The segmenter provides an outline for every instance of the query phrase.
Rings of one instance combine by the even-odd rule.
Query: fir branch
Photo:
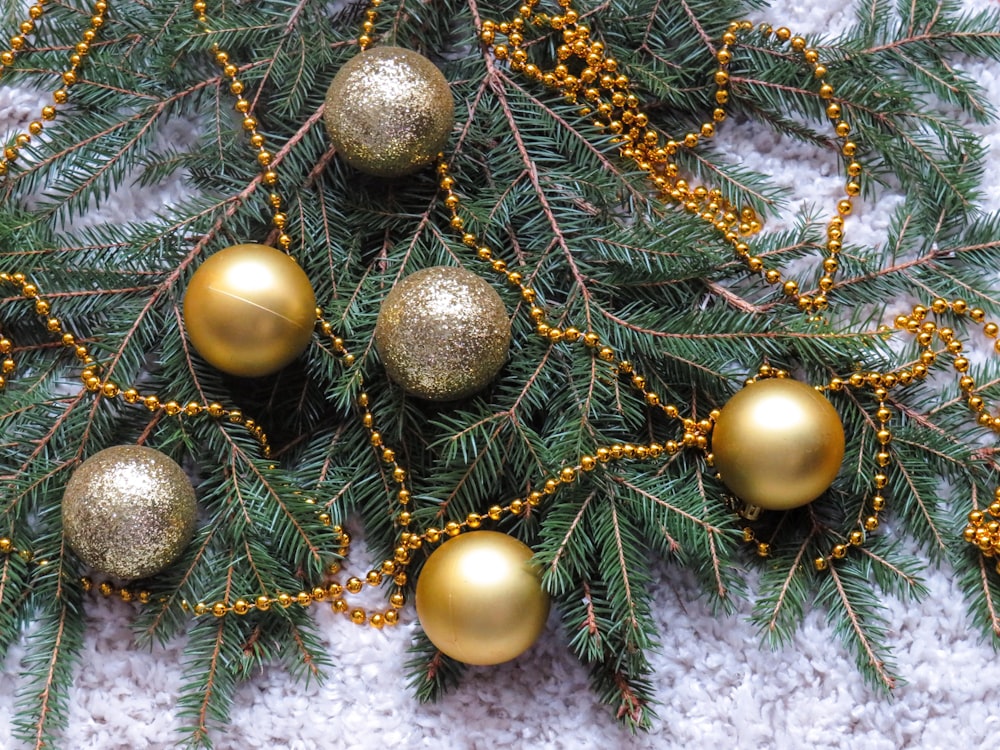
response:
[[[59,581],[59,572],[54,575],[55,585],[46,586],[47,591],[33,593],[31,607],[39,625],[28,639],[29,651],[24,663],[26,679],[20,687],[17,703],[18,712],[14,722],[15,734],[25,743],[35,748],[51,746],[55,742],[58,730],[64,727],[67,713],[68,690],[83,638],[83,622],[80,616],[80,592],[64,588]],[[48,576],[50,583],[54,576]]]
[[[840,612],[845,619],[836,625],[846,643],[854,653],[859,669],[873,687],[886,693],[896,688],[899,678],[893,674],[894,670],[885,649],[877,645],[884,642],[884,617],[877,614],[873,606],[868,581],[857,574],[853,567],[845,566],[841,569],[834,565],[830,570],[829,583],[821,586],[820,599],[826,605]]]

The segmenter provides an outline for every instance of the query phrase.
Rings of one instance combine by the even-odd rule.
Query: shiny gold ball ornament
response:
[[[347,163],[365,173],[383,177],[396,177],[412,173],[433,161],[445,146],[454,123],[454,104],[449,84],[439,69],[425,57],[413,51],[393,46],[381,46],[363,51],[353,57],[339,70],[328,89],[323,116],[332,143]]]
[[[291,257],[272,247],[250,243],[228,247],[207,258],[192,276],[187,288],[183,305],[184,324],[192,345],[205,360],[221,371],[241,377],[258,377],[274,373],[291,362],[302,353],[309,343],[316,318],[316,298],[308,276]]]
[[[420,623],[431,642],[441,651],[456,660],[475,665],[499,664],[519,656],[535,642],[544,628],[549,610],[549,597],[541,585],[539,572],[529,561],[532,555],[530,548],[507,534],[493,531],[474,531],[452,538],[433,551],[421,571],[416,588],[416,609]]]
[[[504,303],[494,288],[476,274],[458,267],[439,266],[420,270],[402,279],[384,298],[377,320],[374,337],[375,345],[390,378],[410,393],[432,401],[445,401],[470,395],[488,384],[506,361],[510,342],[510,323]]]
[[[744,502],[769,510],[786,510],[809,503],[823,493],[834,480],[840,468],[845,448],[844,430],[839,415],[824,395],[805,383],[785,378],[756,380],[733,396],[722,408],[712,431],[711,447],[715,466],[724,484]]]
[[[120,579],[129,580],[150,576],[168,567],[180,556],[192,538],[196,519],[196,498],[191,482],[181,467],[163,453],[147,447],[131,445],[106,448],[84,461],[71,476],[62,498],[62,524],[66,542],[81,560],[99,572]]]

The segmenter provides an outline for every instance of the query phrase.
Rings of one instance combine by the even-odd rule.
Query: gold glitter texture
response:
[[[445,401],[467,396],[483,388],[496,374],[506,360],[510,342],[510,322],[504,305],[497,292],[479,276],[462,268],[441,266],[420,270],[406,277],[389,292],[382,304],[375,329],[375,344],[389,377],[410,393],[432,401]]]
[[[82,561],[103,574],[125,580],[147,577],[165,569],[181,555],[193,535],[196,517],[196,500],[193,488],[186,474],[175,462],[162,453],[148,447],[131,445],[108,448],[87,459],[74,473],[67,484],[62,501],[62,518],[64,535],[67,543]]]
[[[447,80],[434,64],[418,53],[402,48],[386,46],[363,51],[348,61],[335,76],[327,92],[324,113],[324,121],[331,140],[341,156],[354,168],[376,176],[395,177],[411,173],[430,163],[445,146],[454,122],[454,102]]]

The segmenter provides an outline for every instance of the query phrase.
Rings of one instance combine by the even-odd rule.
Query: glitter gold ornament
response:
[[[324,111],[324,121],[331,140],[339,153],[352,167],[376,176],[395,177],[411,173],[430,163],[445,146],[454,122],[454,103],[448,82],[436,66],[420,54],[400,47],[382,46],[361,52],[352,58],[339,70],[328,89]]]
[[[375,345],[390,377],[407,391],[428,400],[441,401],[464,397],[481,389],[494,377],[506,359],[510,341],[510,323],[504,304],[492,286],[475,274],[462,268],[442,266],[420,270],[406,277],[391,290],[382,303],[375,329]]]
[[[316,298],[307,275],[291,257],[274,248],[258,244],[241,244],[224,249],[207,258],[192,276],[184,298],[183,314],[185,327],[193,346],[204,359],[221,371],[243,377],[257,377],[274,373],[298,357],[309,343],[316,317]]]
[[[713,428],[711,444],[715,467],[726,486],[743,501],[765,509],[782,510],[801,506],[815,499],[829,487],[839,471],[844,454],[845,438],[842,423],[835,409],[821,393],[805,383],[785,378],[756,380],[733,396],[723,407]]]
[[[127,580],[150,576],[166,568],[178,558],[189,543],[195,529],[196,503],[194,490],[185,472],[172,460],[161,452],[147,447],[131,445],[108,448],[89,458],[76,469],[66,486],[62,502],[62,522],[66,542],[83,562],[105,575]]]
[[[416,608],[419,620],[427,636],[440,651],[457,660],[474,665],[493,665],[513,659],[528,649],[537,639],[544,628],[549,610],[549,597],[541,585],[539,571],[529,563],[532,553],[529,547],[506,534],[493,531],[476,531],[466,533],[448,540],[431,554],[421,571],[416,590]]]

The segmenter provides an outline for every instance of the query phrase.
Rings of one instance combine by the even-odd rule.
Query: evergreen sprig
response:
[[[31,747],[57,740],[84,631],[83,567],[62,543],[59,498],[74,466],[103,447],[144,440],[183,462],[196,478],[203,520],[181,562],[147,583],[153,599],[134,619],[140,643],[188,635],[181,709],[188,745],[207,747],[227,724],[236,685],[262,663],[282,663],[298,676],[318,677],[337,654],[325,654],[307,612],[293,609],[193,622],[182,603],[312,587],[339,543],[313,510],[358,522],[379,560],[396,547],[391,482],[352,410],[362,373],[383,435],[411,474],[416,526],[439,525],[520,496],[598,445],[680,438],[601,362],[568,345],[541,342],[514,292],[498,287],[514,319],[511,359],[488,390],[445,408],[414,400],[386,381],[371,342],[380,302],[396,281],[418,268],[449,263],[491,275],[451,231],[430,171],[394,182],[360,176],[334,157],[319,123],[327,82],[357,50],[358,4],[335,10],[312,0],[231,3],[210,8],[213,32],[204,34],[186,4],[116,1],[66,110],[36,138],[0,183],[0,271],[23,271],[37,282],[67,328],[88,342],[111,378],[177,399],[233,404],[265,426],[276,449],[270,460],[238,429],[209,419],[168,419],[93,396],[78,383],[78,364],[50,339],[31,306],[8,295],[0,307],[1,330],[16,344],[17,374],[0,396],[0,536],[50,562],[39,568],[14,555],[0,557],[0,658],[22,636],[27,642],[16,732]],[[905,193],[884,247],[845,246],[831,316],[808,319],[745,271],[710,226],[654,199],[647,184],[573,105],[515,75],[477,45],[482,20],[510,15],[510,6],[435,0],[382,9],[381,38],[430,55],[452,83],[459,118],[447,154],[470,226],[525,276],[558,323],[595,331],[648,377],[652,390],[696,420],[719,406],[765,361],[816,383],[860,369],[887,370],[914,361],[916,349],[891,347],[883,330],[887,299],[957,297],[996,311],[1000,289],[980,272],[1000,262],[1000,217],[979,211],[984,148],[965,122],[990,122],[997,111],[959,63],[1000,56],[1000,11],[966,14],[955,0],[859,1],[854,26],[815,41],[863,152],[867,199],[889,184]],[[878,538],[825,575],[812,571],[811,560],[837,542],[861,519],[874,467],[874,401],[861,393],[831,394],[849,437],[844,470],[824,498],[775,522],[770,559],[758,561],[721,501],[725,490],[700,459],[684,452],[656,465],[625,461],[597,469],[524,516],[497,524],[534,547],[570,648],[589,668],[596,693],[628,727],[647,727],[654,714],[649,650],[655,649],[650,567],[657,560],[692,570],[720,612],[748,593],[747,569],[756,570],[753,618],[771,645],[786,643],[811,607],[822,607],[873,687],[888,691],[897,681],[881,596],[921,597],[920,564],[897,538]],[[295,250],[327,315],[358,359],[346,368],[319,339],[301,360],[274,377],[251,383],[220,375],[198,358],[183,335],[180,308],[186,283],[203,258],[230,243],[268,240],[268,211],[253,159],[210,51],[213,42],[228,50],[251,94],[262,132],[275,147]],[[996,457],[981,442],[956,387],[919,384],[894,392],[894,462],[889,473],[896,530],[933,558],[955,564],[978,625],[1000,637],[1000,582],[957,538],[969,501],[991,496]],[[713,108],[714,45],[730,21],[765,7],[759,0],[580,2],[584,16],[630,77],[656,127],[677,137],[703,121]],[[730,120],[783,134],[840,159],[812,74],[781,47],[755,42],[735,47]],[[721,137],[681,159],[682,170],[767,217],[787,211],[785,192],[727,152]],[[83,9],[55,3],[5,82],[52,88],[85,17]],[[754,238],[754,251],[779,268],[808,266],[823,250],[822,207],[804,209],[785,230]],[[407,667],[418,698],[429,701],[460,681],[462,668],[419,635]],[[186,193],[125,225],[97,220],[102,205],[183,174]],[[970,370],[986,397],[1000,395],[1000,367],[992,360]],[[542,33],[529,52],[551,62],[559,38]],[[0,19],[10,24],[18,3],[1,0]]]

